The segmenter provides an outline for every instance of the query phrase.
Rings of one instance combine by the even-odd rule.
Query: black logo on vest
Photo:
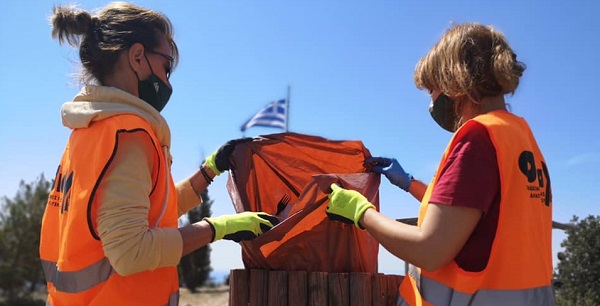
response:
[[[523,151],[519,157],[519,169],[526,177],[529,184],[526,187],[530,194],[530,198],[539,198],[544,205],[549,206],[552,200],[552,195],[550,179],[548,169],[544,161],[541,161],[541,169],[536,168],[536,164],[534,154],[530,151]]]
[[[60,205],[61,213],[67,212],[69,207],[71,195],[71,189],[73,181],[73,176],[74,174],[72,170],[68,175],[64,175],[60,172],[61,168],[59,165],[51,190],[49,198],[48,205],[59,207]]]

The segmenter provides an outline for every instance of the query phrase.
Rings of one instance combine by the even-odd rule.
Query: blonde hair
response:
[[[516,60],[516,55],[511,48],[503,34],[492,27],[476,23],[466,23],[453,26],[444,34],[440,40],[418,63],[415,69],[414,76],[415,85],[420,89],[439,90],[458,102],[467,100],[466,97],[478,104],[484,97],[502,95],[514,92],[518,86],[520,78],[526,68],[524,64]]]
[[[65,6],[57,6],[53,8],[53,14],[50,19],[52,26],[52,37],[59,40],[60,45],[66,42],[74,47],[79,47],[79,54],[83,70],[80,77],[83,84],[92,83],[95,79],[102,84],[105,78],[114,72],[115,65],[121,52],[129,48],[136,43],[140,43],[146,48],[152,50],[159,47],[162,41],[160,35],[164,36],[172,47],[175,66],[178,61],[178,50],[173,38],[173,28],[171,22],[164,14],[123,2],[114,2],[101,9],[96,16],[92,16],[89,12],[78,9],[73,5]]]

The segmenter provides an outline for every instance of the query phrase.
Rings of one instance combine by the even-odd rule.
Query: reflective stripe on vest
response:
[[[411,266],[410,277],[416,272],[421,281],[417,282],[422,297],[429,303],[433,305],[463,306],[468,305],[476,306],[480,305],[491,306],[516,305],[537,305],[541,306],[548,305],[555,305],[554,300],[554,294],[551,286],[547,286],[535,288],[518,290],[502,290],[482,289],[473,294],[469,294],[457,291],[434,280],[418,273],[417,269]],[[411,305],[400,296],[396,305],[400,306]]]
[[[111,274],[115,273],[107,258],[103,258],[102,260],[78,271],[59,271],[56,263],[44,260],[42,260],[42,264],[46,280],[48,282],[52,283],[58,291],[69,293],[80,293],[104,282],[109,278]]]
[[[179,291],[176,291],[169,296],[169,300],[168,304],[165,304],[165,306],[174,306],[178,305],[180,296],[179,295]]]
[[[163,306],[177,306],[180,298],[179,291],[172,293],[169,297],[169,302]],[[48,301],[46,302],[46,306],[53,306],[53,304]]]

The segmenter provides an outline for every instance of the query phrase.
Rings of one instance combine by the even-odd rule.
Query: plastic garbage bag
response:
[[[247,269],[292,270],[331,272],[361,272],[376,273],[379,243],[366,231],[360,230],[353,225],[330,221],[325,214],[331,183],[339,183],[342,187],[359,191],[379,209],[379,188],[380,178],[378,174],[366,173],[363,164],[365,158],[370,157],[370,153],[360,141],[332,141],[321,137],[291,133],[282,133],[260,136],[254,141],[238,145],[231,157],[231,168],[227,187],[236,211],[262,211],[278,216],[282,222],[274,228],[255,239],[241,243],[243,263]]]

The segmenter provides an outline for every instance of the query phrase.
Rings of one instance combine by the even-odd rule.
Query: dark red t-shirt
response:
[[[441,172],[429,202],[444,205],[475,208],[482,211],[482,217],[468,240],[455,258],[456,263],[464,270],[474,272],[481,271],[486,267],[495,235],[499,216],[500,196],[500,183],[496,152],[486,128],[481,124],[475,121],[468,121],[462,128],[460,138],[455,139],[455,146],[450,150],[449,157]]]

